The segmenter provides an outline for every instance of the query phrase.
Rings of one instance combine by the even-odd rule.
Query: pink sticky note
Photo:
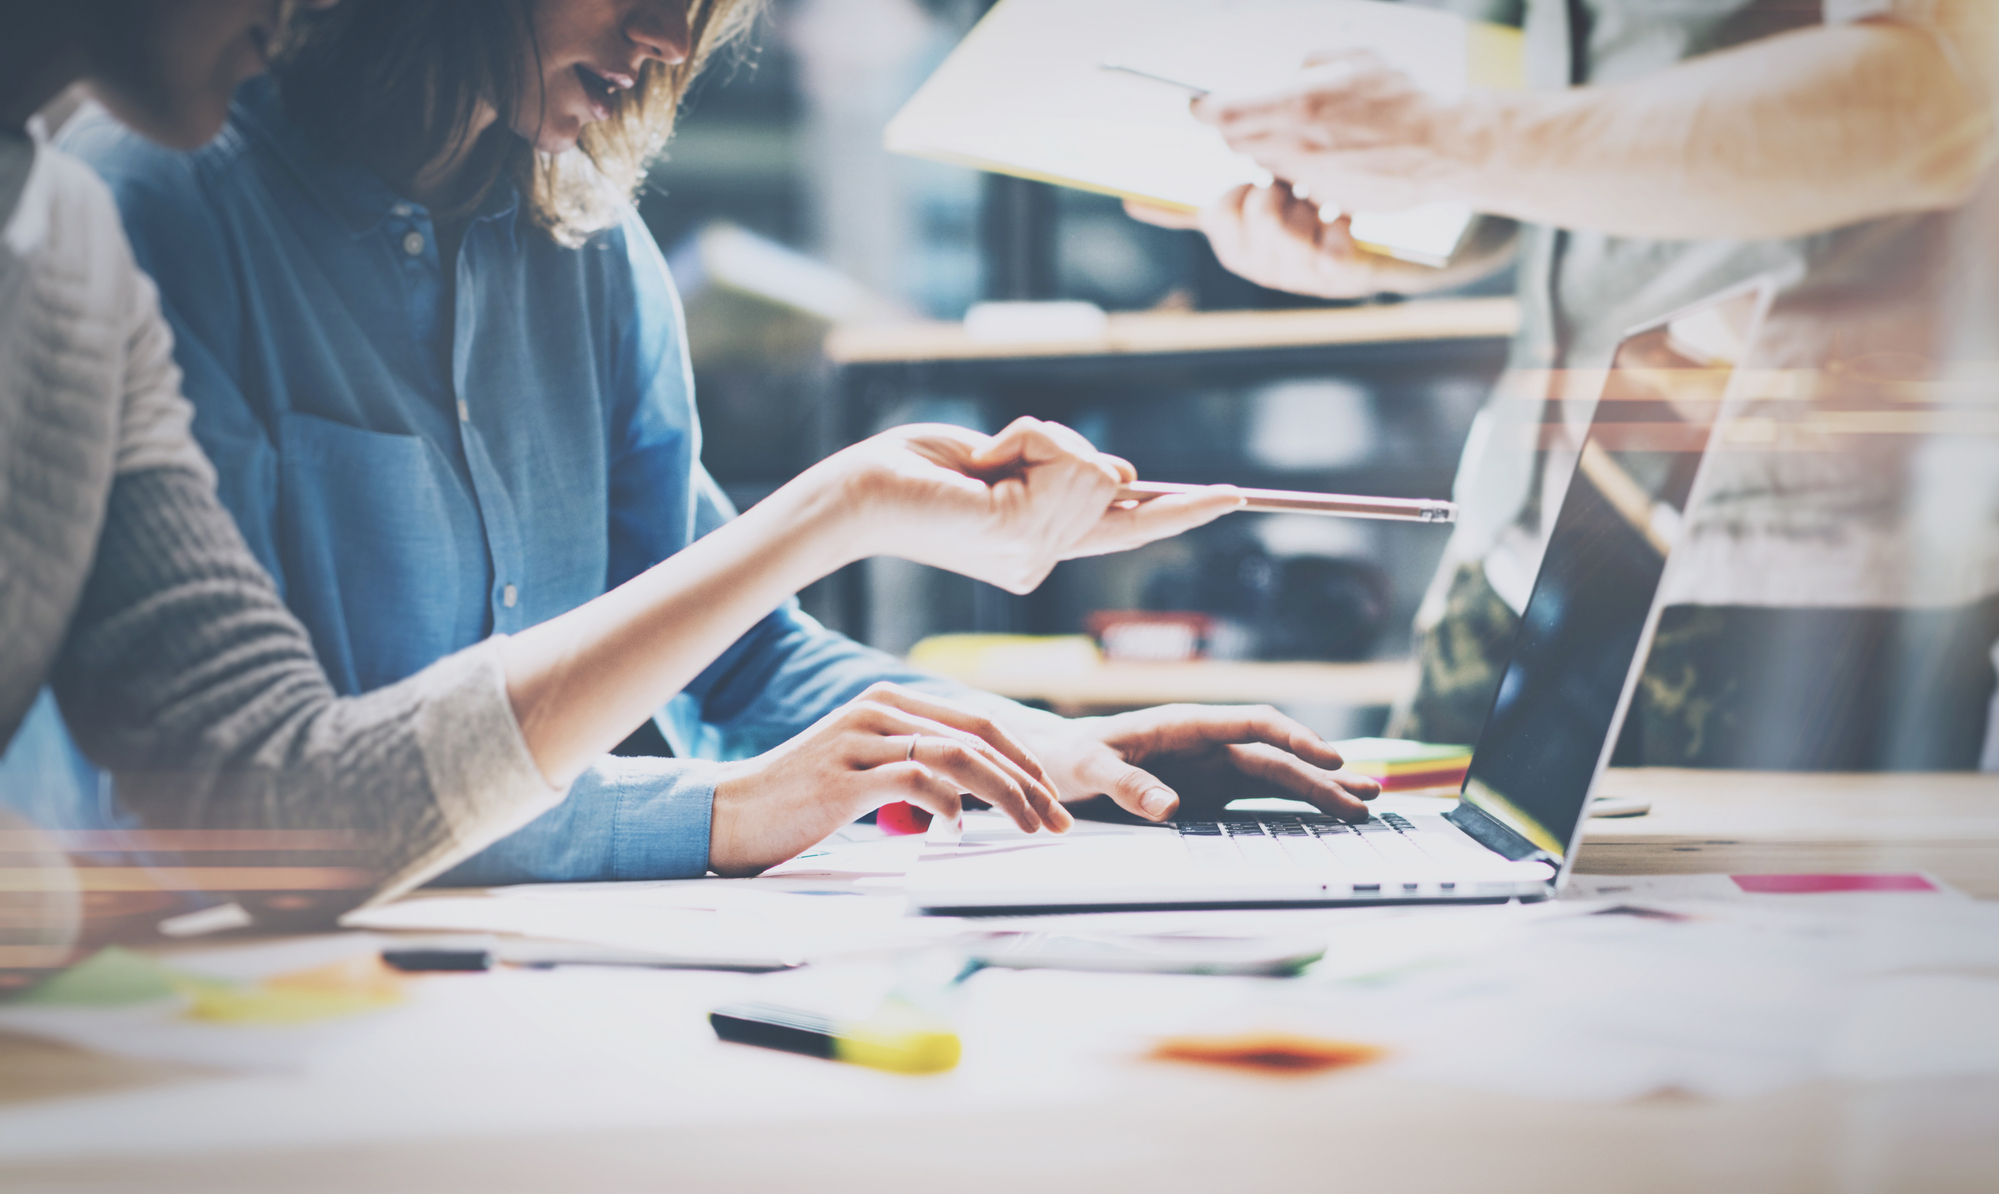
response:
[[[1811,894],[1849,892],[1933,892],[1938,889],[1922,875],[1909,873],[1893,874],[1876,873],[1872,874],[1796,874],[1736,875],[1730,877],[1743,892],[1757,894]]]

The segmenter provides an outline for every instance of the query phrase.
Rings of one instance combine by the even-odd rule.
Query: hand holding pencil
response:
[[[1457,508],[1452,502],[1434,499],[1412,499],[1245,488],[1237,488],[1237,492],[1246,500],[1240,509],[1245,512],[1308,513],[1343,517],[1441,523],[1456,522]],[[1144,502],[1170,495],[1198,492],[1208,487],[1181,484],[1131,481],[1119,489],[1116,500]]]

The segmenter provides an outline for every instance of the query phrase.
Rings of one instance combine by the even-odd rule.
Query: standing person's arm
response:
[[[1884,14],[1891,19],[1857,21],[1799,30],[1694,58],[1634,81],[1547,91],[1480,91],[1441,101],[1364,51],[1330,54],[1283,86],[1263,95],[1209,96],[1194,103],[1195,114],[1217,126],[1229,143],[1281,177],[1307,185],[1314,201],[1354,210],[1393,210],[1440,199],[1466,203],[1480,211],[1540,224],[1659,239],[1760,238],[1802,235],[1898,212],[1947,208],[1963,200],[1994,156],[1994,73],[1999,70],[1999,7],[1982,0],[1832,1],[1829,17]]]

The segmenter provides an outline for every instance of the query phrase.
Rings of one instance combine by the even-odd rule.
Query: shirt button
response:
[[[402,248],[409,257],[417,257],[423,254],[425,247],[425,240],[421,233],[412,231],[405,235],[402,241]]]
[[[457,403],[458,416],[462,422],[469,422],[470,417],[469,412],[469,407],[466,401],[461,399]]]
[[[515,584],[506,584],[503,589],[502,600],[505,607],[510,609],[516,606],[518,598],[518,594]]]
[[[406,218],[412,215],[414,209],[409,203],[403,202],[398,202],[392,206],[391,210],[394,215],[398,217]]]

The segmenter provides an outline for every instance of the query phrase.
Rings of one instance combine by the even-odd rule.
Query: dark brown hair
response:
[[[289,117],[335,155],[406,189],[426,166],[464,143],[476,125],[483,104],[500,115],[475,146],[467,168],[471,184],[453,204],[458,214],[471,209],[504,177],[518,185],[536,220],[557,241],[570,246],[616,221],[619,201],[635,194],[649,161],[664,148],[681,98],[706,61],[751,25],[762,0],[690,0],[691,55],[680,65],[647,62],[635,87],[613,98],[612,118],[587,126],[575,151],[546,155],[511,130],[517,113],[542,102],[538,94],[522,94],[520,79],[540,74],[521,69],[539,57],[533,30],[533,0],[346,0],[326,10],[293,14],[272,69]]]

